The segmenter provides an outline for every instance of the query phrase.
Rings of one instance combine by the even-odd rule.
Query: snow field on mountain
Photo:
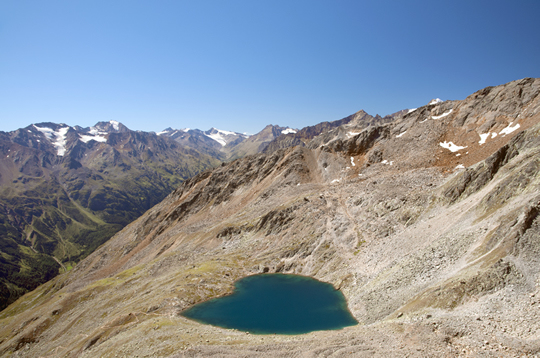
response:
[[[520,126],[520,124],[519,123],[513,126],[512,127],[513,122],[512,121],[509,125],[499,132],[500,135],[504,135],[509,134],[513,132],[519,128]]]
[[[53,129],[45,127],[39,127],[34,124],[34,128],[35,128],[46,136],[46,137],[53,145],[57,150],[57,155],[62,157],[65,153],[66,149],[65,147],[66,143],[66,135],[70,127],[65,127],[61,128],[57,131],[54,131]]]

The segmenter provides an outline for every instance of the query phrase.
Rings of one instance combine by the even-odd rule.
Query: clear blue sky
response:
[[[0,130],[8,131],[34,123],[49,121],[87,127],[99,121],[118,120],[134,130],[159,131],[167,127],[208,129],[213,127],[241,132],[256,133],[269,123],[299,128],[325,121],[339,119],[362,109],[371,114],[386,115],[402,109],[424,105],[432,98],[461,99],[481,88],[527,77],[540,77],[540,0],[493,1],[315,0],[193,0],[186,1],[89,0],[0,0]]]

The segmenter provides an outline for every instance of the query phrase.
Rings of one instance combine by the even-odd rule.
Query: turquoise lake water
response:
[[[232,328],[256,334],[301,334],[319,330],[334,330],[354,325],[358,323],[348,310],[345,298],[342,293],[331,285],[305,276],[285,274],[261,274],[244,278],[236,282],[233,294],[211,300],[198,304],[183,312],[182,316],[204,323],[226,328]]]

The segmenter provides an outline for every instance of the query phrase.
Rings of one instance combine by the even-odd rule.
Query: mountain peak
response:
[[[158,136],[166,134],[174,131],[175,130],[170,127],[167,128],[161,131],[156,133]]]
[[[103,122],[98,122],[93,128],[97,128],[103,131],[112,132],[122,132],[128,130],[126,126],[119,122],[114,120],[111,120],[107,122],[101,121]]]
[[[219,143],[222,147],[226,145],[230,142],[238,139],[239,138],[244,138],[245,136],[246,135],[234,132],[222,130],[212,127],[211,129],[205,132],[204,131],[205,135]]]

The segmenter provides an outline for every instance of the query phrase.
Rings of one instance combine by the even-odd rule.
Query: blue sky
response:
[[[269,123],[299,128],[325,121],[337,120],[362,109],[371,114],[386,115],[402,109],[425,105],[431,98],[461,99],[481,88],[527,77],[540,77],[540,0],[499,1],[457,0],[449,2],[432,1],[344,0],[203,0],[177,1],[100,0],[76,1],[0,0],[0,130],[8,131],[34,123],[50,121],[90,127],[99,121],[118,120],[134,130],[159,131],[167,127],[208,129],[213,127],[241,132],[256,133]]]

